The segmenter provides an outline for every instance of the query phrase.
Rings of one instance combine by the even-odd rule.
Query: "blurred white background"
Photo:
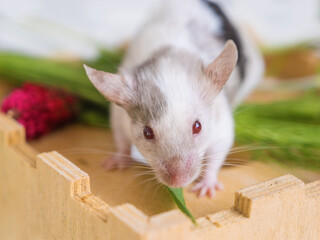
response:
[[[0,49],[13,50],[38,55],[55,55],[61,53],[79,57],[90,58],[95,56],[99,47],[108,48],[122,44],[130,39],[139,26],[146,20],[163,0],[57,0],[0,0]],[[294,44],[315,39],[320,39],[320,0],[224,0],[223,2],[232,13],[250,26],[262,45],[269,47],[275,47]]]

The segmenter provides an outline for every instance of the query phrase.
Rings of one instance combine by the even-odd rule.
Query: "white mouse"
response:
[[[217,174],[234,142],[234,124],[232,110],[253,88],[263,76],[263,63],[262,58],[249,38],[232,23],[220,6],[216,3],[204,0],[170,0],[164,6],[152,19],[147,22],[131,42],[118,74],[105,73],[85,66],[88,77],[97,89],[111,102],[111,123],[117,151],[111,158],[107,159],[104,165],[108,169],[125,167],[131,159],[126,156],[131,154],[136,160],[143,161],[150,165],[159,181],[169,187],[183,187],[199,179],[192,189],[200,196],[207,195],[211,197],[222,187],[217,178]]]

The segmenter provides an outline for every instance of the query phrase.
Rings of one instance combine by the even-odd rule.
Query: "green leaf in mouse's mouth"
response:
[[[184,214],[190,218],[192,222],[196,225],[197,223],[195,219],[191,213],[186,206],[183,194],[183,189],[181,188],[173,188],[167,187],[168,190],[170,194],[177,206]]]

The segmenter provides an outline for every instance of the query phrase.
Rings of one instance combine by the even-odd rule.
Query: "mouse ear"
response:
[[[84,67],[88,77],[92,83],[97,89],[100,93],[110,101],[125,108],[129,106],[132,101],[130,88],[128,83],[126,79],[122,75],[109,73],[97,70],[84,65]]]
[[[220,54],[212,63],[208,65],[205,71],[206,76],[213,82],[215,89],[215,91],[220,92],[223,87],[230,76],[232,72],[236,65],[238,58],[238,53],[237,48],[235,44],[232,40],[228,40],[225,45],[223,50]]]

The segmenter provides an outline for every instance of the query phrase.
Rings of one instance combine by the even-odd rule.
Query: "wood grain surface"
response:
[[[31,142],[31,145],[40,152],[49,152],[55,150],[59,152],[65,156],[90,176],[92,192],[112,206],[126,203],[130,203],[134,205],[150,216],[159,213],[176,208],[165,189],[160,186],[155,180],[149,180],[153,177],[138,166],[134,166],[123,171],[105,171],[101,166],[103,159],[115,151],[110,130],[104,129],[96,128],[75,124],[56,131],[38,140]],[[316,172],[308,171],[297,168],[289,168],[281,167],[276,164],[260,162],[248,162],[248,163],[233,167],[225,167],[220,171],[219,178],[225,187],[224,191],[218,192],[214,199],[204,198],[198,199],[194,193],[188,192],[189,186],[184,190],[187,205],[196,217],[203,216],[232,207],[234,199],[234,192],[241,188],[290,173],[298,177],[304,181],[309,182],[320,179],[320,173]],[[231,157],[234,158],[240,158],[244,160],[248,160],[248,153],[240,153]]]

